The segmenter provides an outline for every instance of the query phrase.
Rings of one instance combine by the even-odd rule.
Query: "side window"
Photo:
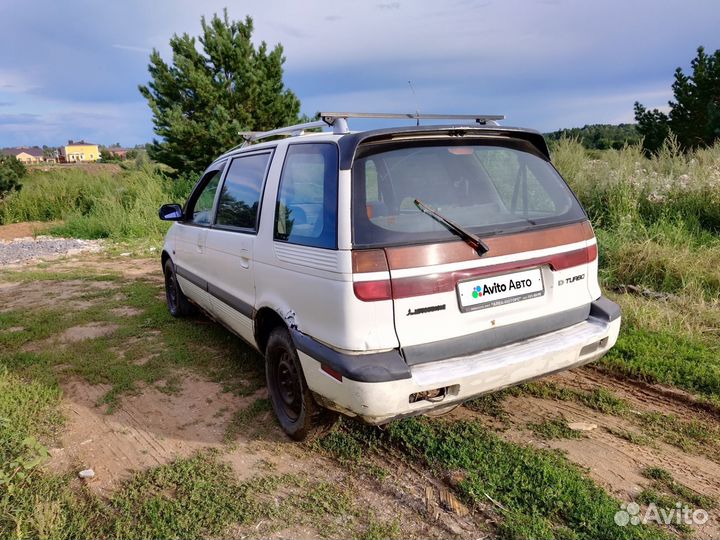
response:
[[[308,246],[335,249],[337,245],[337,203],[338,159],[337,148],[334,144],[319,143],[289,145],[280,181],[276,211],[274,236],[276,240]]]
[[[210,225],[212,218],[212,211],[216,193],[222,173],[222,169],[208,173],[203,181],[205,185],[200,192],[194,199],[194,203],[192,209],[190,222],[199,225]]]
[[[216,221],[217,225],[247,229],[257,230],[258,212],[263,181],[271,153],[263,153],[238,157],[233,160],[229,169],[219,197]]]

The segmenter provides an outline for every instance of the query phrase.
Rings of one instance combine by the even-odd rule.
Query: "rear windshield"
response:
[[[569,223],[585,219],[585,214],[570,190],[554,168],[538,154],[530,144],[523,141],[460,141],[456,144],[446,140],[438,142],[399,143],[360,148],[353,166],[353,242],[356,247],[364,247],[433,242],[458,239],[445,226],[427,214],[420,211],[414,202],[416,198],[448,219],[482,237],[544,226]]]

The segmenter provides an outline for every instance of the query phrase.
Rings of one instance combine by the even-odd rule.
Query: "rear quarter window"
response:
[[[300,245],[333,249],[337,248],[337,205],[338,153],[337,146],[329,143],[305,143],[289,145],[282,171],[277,200],[274,233],[275,240]]]

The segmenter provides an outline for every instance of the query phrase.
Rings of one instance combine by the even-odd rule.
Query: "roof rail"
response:
[[[411,113],[374,113],[352,112],[322,112],[318,114],[321,120],[293,125],[263,132],[241,132],[244,142],[230,150],[234,150],[263,139],[278,136],[298,136],[304,134],[304,130],[332,126],[335,134],[349,133],[347,119],[352,118],[375,119],[389,119],[420,120],[473,120],[480,125],[497,125],[497,121],[505,119],[505,115],[439,114]]]
[[[298,136],[303,134],[305,130],[310,129],[321,128],[329,125],[324,121],[320,120],[316,121],[303,123],[280,128],[264,132],[240,132],[240,135],[243,137],[244,141],[240,146],[233,148],[233,149],[245,146],[247,144],[275,136]]]
[[[441,114],[419,113],[373,113],[351,112],[320,112],[320,117],[329,125],[334,125],[338,119],[358,118],[373,119],[384,119],[427,120],[473,120],[480,124],[484,124],[505,119],[504,115],[464,114]]]

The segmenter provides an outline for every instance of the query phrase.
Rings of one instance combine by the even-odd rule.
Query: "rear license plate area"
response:
[[[458,282],[456,288],[460,310],[464,312],[490,308],[544,296],[544,285],[540,267],[515,272],[479,278],[472,278]]]

